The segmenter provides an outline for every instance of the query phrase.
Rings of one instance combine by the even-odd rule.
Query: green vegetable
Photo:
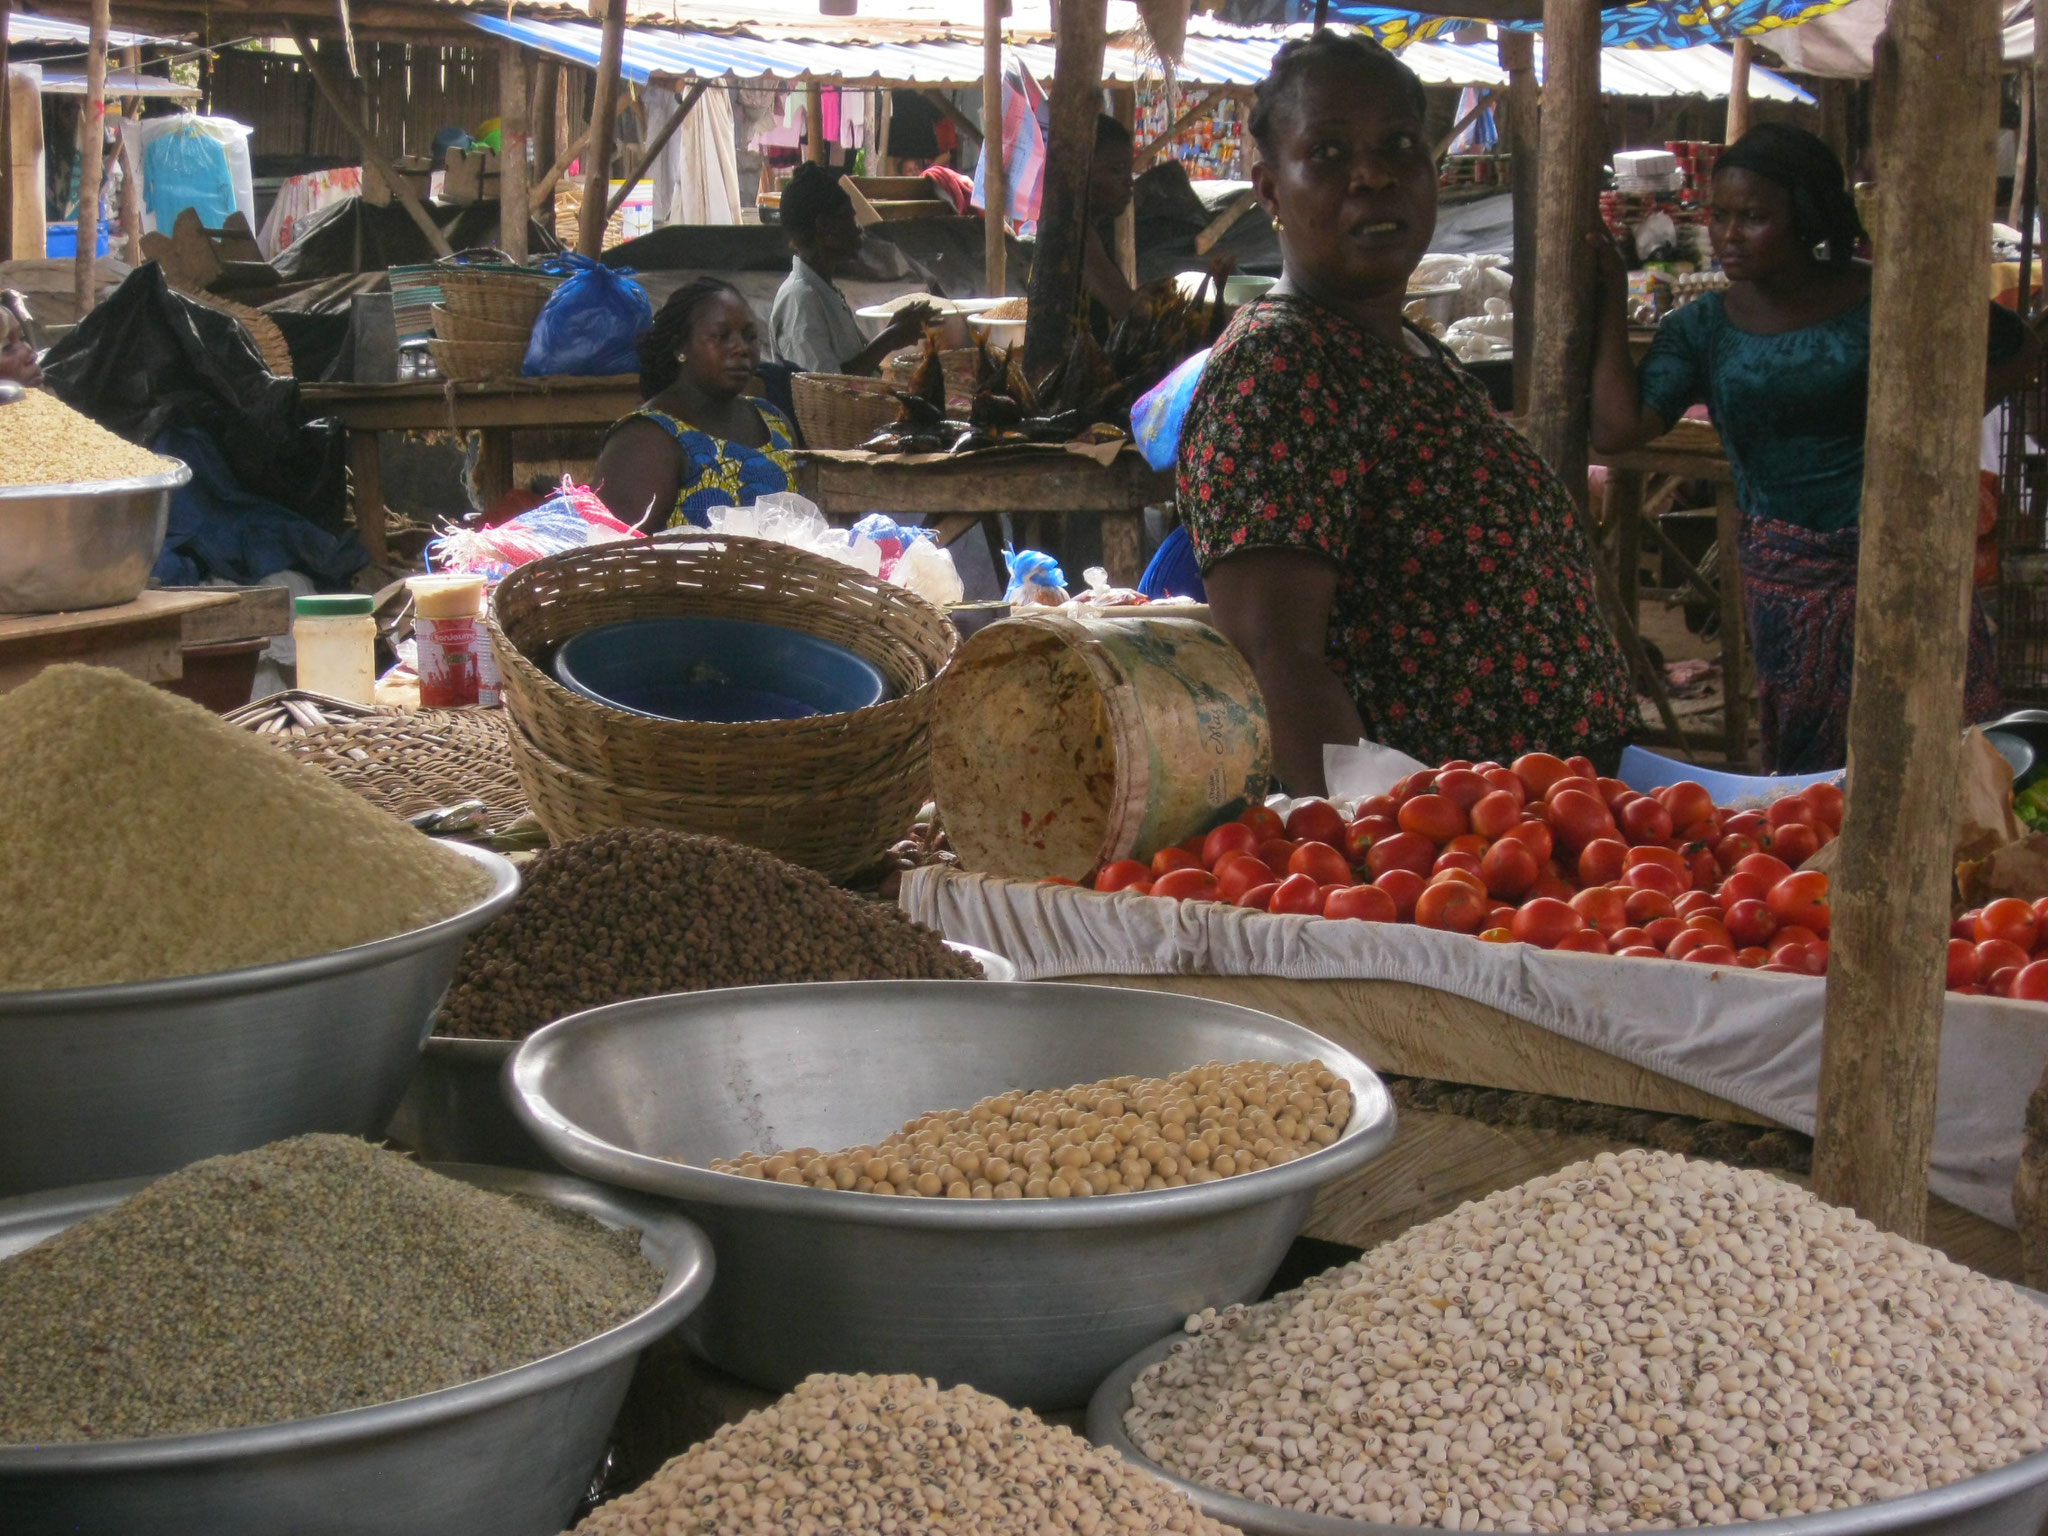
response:
[[[2048,778],[2043,778],[2017,794],[2014,799],[2014,809],[2021,820],[2033,831],[2048,832]]]

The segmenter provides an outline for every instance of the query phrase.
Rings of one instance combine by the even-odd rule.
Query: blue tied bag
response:
[[[1183,361],[1157,385],[1134,403],[1131,414],[1133,439],[1154,472],[1174,468],[1186,413],[1211,350],[1205,348]]]
[[[543,305],[523,360],[524,376],[616,376],[638,372],[638,340],[652,323],[652,308],[646,293],[627,270],[614,270],[585,255],[567,255],[548,262],[542,270],[570,273]]]

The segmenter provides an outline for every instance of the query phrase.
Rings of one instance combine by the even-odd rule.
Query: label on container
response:
[[[493,694],[497,693],[494,658],[489,658],[487,637],[480,620],[474,618],[428,619],[416,617],[414,625],[422,708],[476,706],[480,701],[480,657],[493,661]]]

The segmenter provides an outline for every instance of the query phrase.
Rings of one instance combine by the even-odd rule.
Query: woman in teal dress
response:
[[[1816,135],[1770,123],[1754,129],[1720,158],[1713,178],[1710,239],[1729,284],[1666,317],[1639,372],[1628,350],[1625,271],[1611,245],[1600,239],[1604,291],[1594,369],[1591,440],[1602,453],[1621,453],[1661,435],[1693,406],[1706,404],[1729,456],[1743,517],[1738,555],[1757,682],[1762,760],[1770,772],[1801,773],[1839,769],[1846,759],[1870,350],[1870,268],[1852,257],[1863,231],[1839,161]],[[2012,312],[1993,305],[1986,407],[2019,383],[2038,355],[2032,338]],[[1967,718],[1984,719],[1998,704],[1990,631],[1981,608],[1973,606],[1966,699]]]
[[[628,524],[652,528],[706,523],[710,507],[750,505],[761,495],[790,489],[796,435],[788,419],[765,400],[745,395],[760,363],[761,333],[750,306],[729,283],[702,277],[676,291],[665,304],[640,345],[642,407],[612,426],[598,459],[594,489],[613,514]]]

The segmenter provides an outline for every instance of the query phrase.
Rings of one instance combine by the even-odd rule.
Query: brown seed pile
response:
[[[115,480],[162,474],[176,468],[176,462],[125,441],[43,390],[30,390],[12,404],[0,405],[0,485],[16,486],[62,484]]]
[[[1847,1508],[1941,1486],[2048,1446],[2048,1309],[1773,1176],[1654,1151],[1603,1155],[1462,1207],[1268,1302],[1190,1318],[1189,1338],[1137,1380],[1124,1426],[1142,1452],[1177,1474],[1271,1505],[1345,1518],[1470,1531],[1614,1531],[1727,1524]]]
[[[645,1485],[598,1508],[575,1528],[574,1536],[731,1536],[744,1531],[816,1536],[925,1532],[938,1536],[1130,1536],[1171,1532],[1195,1536],[1233,1536],[1172,1488],[1064,1429],[964,1385],[944,1391],[914,1376],[812,1375],[787,1395],[667,1462]]]
[[[298,1419],[428,1393],[531,1362],[597,1335],[652,1305],[662,1283],[631,1232],[613,1232],[576,1213],[459,1183],[354,1138],[316,1134],[194,1164],[0,1264],[0,1444],[126,1439],[210,1431]]]
[[[999,320],[1024,319],[1028,317],[1028,299],[1020,296],[1006,299],[981,312],[983,318]]]
[[[824,1154],[811,1147],[774,1155],[755,1152],[710,1164],[714,1171],[861,1193],[960,1198],[1069,1198],[1177,1187],[1255,1171],[1302,1156],[1336,1140],[1350,1119],[1349,1087],[1316,1060],[1289,1064],[1246,1060],[1228,1065],[1210,1062],[1166,1078],[1119,1077],[1085,1085],[985,1098],[968,1109],[933,1112],[905,1124],[899,1133],[876,1144]]]
[[[477,901],[490,881],[477,865],[199,706],[110,669],[52,666],[0,700],[0,990],[55,988],[138,981],[227,970],[340,950],[439,921]]]
[[[980,968],[894,909],[838,889],[819,875],[733,842],[657,829],[615,829],[571,840],[540,854],[528,867],[516,901],[468,944],[435,1028],[443,1035],[515,1039],[583,1008],[667,993],[785,982],[898,979],[980,979]]]

